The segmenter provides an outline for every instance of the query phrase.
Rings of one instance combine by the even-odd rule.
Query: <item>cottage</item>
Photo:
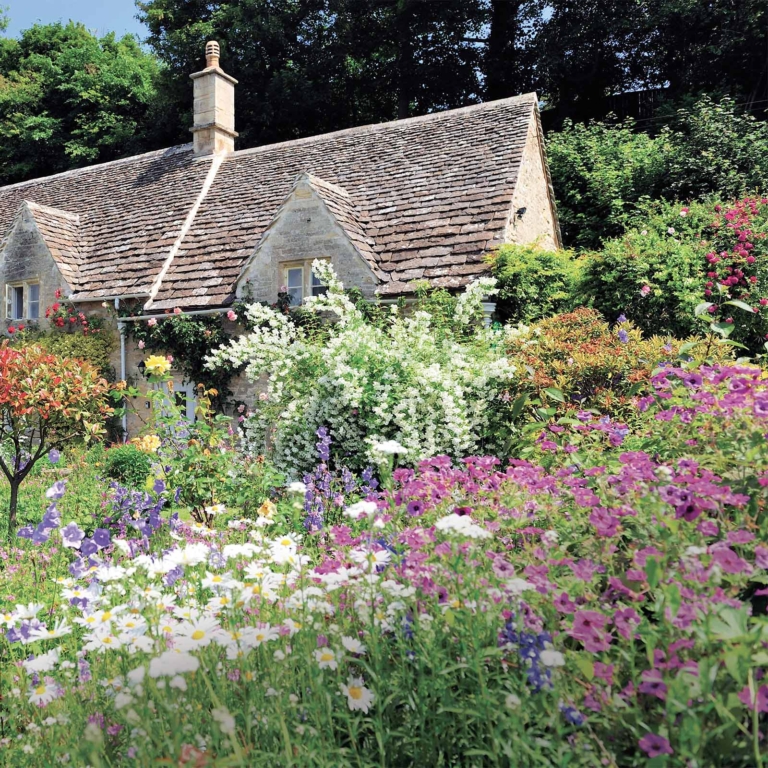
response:
[[[0,188],[0,290],[5,298],[4,327],[20,321],[41,321],[57,290],[85,311],[130,302],[144,318],[178,309],[185,312],[222,311],[247,289],[255,300],[275,301],[280,286],[286,286],[296,303],[322,289],[308,268],[315,257],[329,259],[345,284],[358,286],[366,296],[389,300],[413,292],[413,282],[426,279],[433,285],[457,289],[485,271],[484,256],[498,244],[539,242],[543,247],[558,248],[560,240],[535,94],[235,152],[235,80],[220,68],[218,44],[206,45],[206,68],[191,75],[194,85],[193,143]],[[135,375],[140,355],[124,346],[114,365],[122,377]]]

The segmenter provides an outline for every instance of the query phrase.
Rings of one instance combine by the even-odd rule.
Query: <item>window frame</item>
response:
[[[327,286],[316,281],[316,277],[312,271],[312,264],[315,258],[301,261],[284,262],[280,265],[282,270],[282,281],[281,285],[285,286],[287,292],[290,294],[289,273],[292,270],[302,270],[301,299],[298,303],[291,302],[292,307],[302,306],[306,297],[315,297],[320,295],[324,295],[327,291]],[[330,262],[331,258],[321,256],[320,260]]]
[[[36,321],[40,319],[40,306],[41,300],[40,281],[36,279],[31,280],[5,283],[5,319],[12,322],[27,321]],[[31,298],[31,290],[32,286],[37,286],[37,299],[33,302]],[[35,315],[30,312],[35,304],[37,311]]]

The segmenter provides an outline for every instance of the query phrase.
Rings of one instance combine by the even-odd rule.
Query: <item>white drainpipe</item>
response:
[[[126,351],[125,326],[123,322],[118,322],[118,329],[120,336],[120,377],[123,382],[126,378]],[[127,442],[128,437],[127,426],[127,412],[122,415],[123,441]],[[119,308],[120,299],[116,297],[114,300],[114,305],[116,312]]]

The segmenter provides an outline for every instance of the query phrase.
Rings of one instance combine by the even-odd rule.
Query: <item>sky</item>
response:
[[[7,6],[10,23],[6,35],[17,36],[21,30],[25,29],[37,22],[48,23],[58,21],[66,22],[70,19],[83,22],[87,28],[95,32],[100,36],[110,31],[114,31],[121,35],[127,32],[138,34],[142,38],[146,36],[147,30],[135,17],[136,11],[134,0],[0,0],[0,8]]]

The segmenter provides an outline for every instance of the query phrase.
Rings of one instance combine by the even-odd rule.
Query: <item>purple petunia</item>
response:
[[[639,747],[647,754],[649,758],[652,758],[667,754],[670,755],[674,753],[669,742],[666,738],[653,733],[649,733],[639,740]]]

